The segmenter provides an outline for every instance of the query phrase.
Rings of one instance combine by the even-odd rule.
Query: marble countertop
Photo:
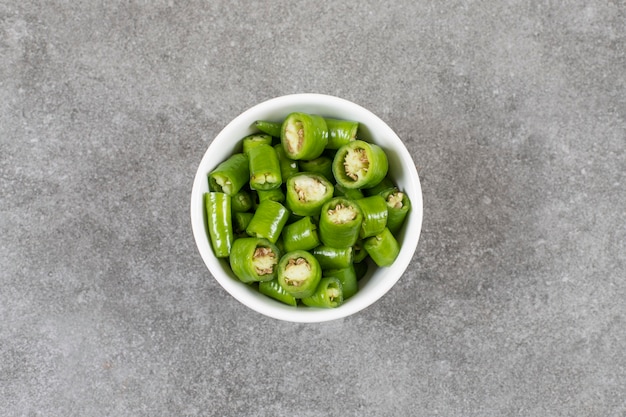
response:
[[[523,2],[511,1],[290,2],[286,1],[9,1],[0,4],[0,415],[15,416],[622,416],[626,415],[626,9],[620,1]],[[195,246],[189,219],[190,190],[199,161],[216,134],[241,111],[270,98],[302,91],[336,95],[365,106],[389,124],[402,138],[416,163],[423,188],[424,218],[421,238],[408,271],[383,299],[352,317],[320,324],[293,324],[261,316],[230,297],[209,274]]]

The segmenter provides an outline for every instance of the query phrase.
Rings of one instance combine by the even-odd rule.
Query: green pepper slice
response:
[[[270,200],[265,200],[260,203],[254,215],[246,229],[246,233],[251,236],[268,239],[271,243],[276,243],[289,217],[289,211],[280,203]]]
[[[333,194],[334,188],[332,184],[323,175],[307,172],[302,172],[292,176],[287,180],[286,193],[286,206],[295,214],[301,216],[313,216],[319,214],[320,210],[324,203],[331,199]]]
[[[273,280],[260,282],[258,288],[260,293],[275,299],[285,304],[293,306],[297,306],[297,299],[283,289],[279,284],[277,279],[271,279]]]
[[[370,196],[380,194],[396,188],[396,186],[391,178],[387,176],[381,180],[377,185],[371,188],[365,189],[363,191],[366,196]]]
[[[325,119],[328,131],[328,142],[326,146],[327,149],[338,149],[342,146],[356,139],[359,123],[355,121],[326,118]]]
[[[272,136],[265,134],[252,134],[247,136],[242,139],[243,147],[243,153],[247,155],[250,149],[255,146],[261,144],[272,145]]]
[[[281,287],[288,293],[297,298],[309,297],[314,294],[316,288],[321,279],[322,271],[320,266],[315,257],[306,251],[300,250],[296,250],[283,255],[278,264],[277,269],[278,281]]]
[[[353,251],[352,247],[341,248],[337,248],[320,245],[311,251],[312,255],[316,258],[320,266],[323,270],[327,270],[347,268],[349,266],[353,263]]]
[[[273,146],[278,157],[281,171],[282,180],[285,181],[291,176],[299,172],[299,165],[298,161],[289,158],[285,152],[285,151],[281,143]]]
[[[247,283],[273,280],[277,275],[277,270],[276,266],[280,258],[280,253],[278,247],[266,239],[260,238],[248,237],[246,238],[239,238],[234,241],[230,257],[230,265],[233,272],[242,282]]]
[[[288,157],[295,160],[310,160],[319,157],[323,152],[328,142],[328,131],[324,118],[318,115],[310,114],[299,112],[293,112],[286,117],[282,125],[281,132],[281,142]]]
[[[334,185],[334,197],[345,197],[346,199],[355,200],[365,197],[363,193],[360,189],[356,188],[356,189],[347,188],[342,185],[338,183]]]
[[[329,270],[324,271],[323,275],[329,277],[335,277],[339,279],[342,285],[343,291],[343,295],[344,301],[357,293],[358,289],[358,284],[356,272],[354,267],[355,266],[351,265],[347,267],[339,269]]]
[[[322,208],[320,214],[319,226],[320,238],[324,245],[337,248],[343,248],[353,246],[358,239],[363,219],[363,215],[359,206],[353,201],[340,197],[336,197],[326,202]]]
[[[366,250],[364,249],[363,244],[363,240],[359,238],[353,246],[353,261],[354,263],[358,263],[362,262],[367,258],[368,254]]]
[[[266,144],[259,144],[248,149],[248,154],[250,174],[249,182],[252,189],[257,190],[268,190],[278,188],[282,183],[282,179],[279,160],[273,147]]]
[[[356,263],[354,263],[353,266],[355,270],[357,281],[361,280],[367,273],[368,269],[368,262],[364,261]]]
[[[236,194],[249,180],[250,171],[248,157],[242,153],[235,153],[226,160],[221,163],[213,170],[209,173],[208,177],[209,187],[210,191],[222,192],[231,195]]]
[[[310,250],[320,245],[320,242],[317,231],[317,226],[312,221],[310,216],[306,216],[284,227],[283,234],[282,233],[284,247],[286,252],[289,252],[297,250]]]
[[[249,192],[244,189],[240,189],[236,194],[232,195],[231,200],[231,208],[233,212],[247,212],[251,210],[253,206],[253,201],[251,196]]]
[[[227,194],[220,192],[209,192],[204,194],[205,209],[208,229],[210,239],[213,250],[216,257],[221,258],[228,257],[232,247],[234,238],[231,213],[231,197]]]
[[[258,200],[259,198],[259,203],[265,200],[270,200],[282,203],[285,201],[285,195],[280,187],[270,190],[257,190]]]
[[[398,242],[390,231],[386,227],[382,232],[365,240],[364,243],[364,247],[374,262],[380,267],[390,266],[394,262],[398,255],[400,250]]]
[[[357,200],[356,202],[360,208],[363,214],[363,220],[361,224],[361,229],[359,235],[361,239],[379,234],[386,226],[388,216],[387,205],[384,198],[379,195],[372,196]]]
[[[280,138],[281,132],[282,122],[276,122],[264,120],[258,120],[254,123],[256,128],[262,132],[270,135],[274,137]]]
[[[310,172],[319,174],[323,176],[330,181],[334,181],[332,170],[332,164],[333,160],[329,157],[322,154],[321,156],[312,160],[303,160],[299,161],[299,167],[301,171]]]
[[[344,299],[342,286],[340,280],[335,277],[326,277],[321,279],[313,294],[307,297],[302,298],[302,303],[309,307],[330,308],[335,308],[341,305]]]
[[[406,217],[411,208],[410,200],[407,194],[395,188],[381,193],[381,195],[386,201],[388,213],[387,228],[395,235],[400,229],[403,224]]]
[[[388,169],[388,159],[383,149],[376,144],[372,144],[359,140],[355,140],[341,147],[335,155],[333,162],[333,173],[337,183],[342,185],[347,188],[370,188],[375,186],[387,175]]]
[[[239,234],[244,233],[254,215],[253,213],[249,212],[233,212],[233,228],[234,232]]]

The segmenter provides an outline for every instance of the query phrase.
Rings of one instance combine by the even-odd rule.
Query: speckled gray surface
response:
[[[290,2],[286,1],[7,1],[0,4],[0,414],[6,416],[626,416],[626,7],[624,1],[397,1]],[[237,114],[263,100],[299,91],[338,95],[369,108],[394,128],[410,149],[421,177],[424,196],[424,230],[410,269],[381,301],[353,317],[322,324],[293,324],[266,318],[236,302],[209,276],[192,239],[188,204],[194,172],[211,139]]]

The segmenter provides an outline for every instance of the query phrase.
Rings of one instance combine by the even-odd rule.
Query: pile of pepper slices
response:
[[[359,122],[329,118],[295,111],[279,122],[261,120],[254,123],[259,132],[242,138],[243,151],[232,155],[208,174],[209,190],[204,196],[209,236],[214,253],[219,258],[228,258],[232,271],[242,282],[257,286],[260,292],[288,305],[332,308],[340,305],[357,292],[359,279],[366,274],[368,257],[379,267],[391,266],[399,252],[399,245],[394,235],[399,231],[410,209],[410,200],[388,175],[388,161],[384,150],[377,145],[357,139]]]

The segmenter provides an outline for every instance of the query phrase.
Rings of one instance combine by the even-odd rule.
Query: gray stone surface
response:
[[[2,416],[625,416],[626,412],[626,8],[624,1],[397,1],[290,2],[286,1],[56,1],[6,0],[0,3],[0,410]],[[328,323],[308,325],[281,322],[261,316],[235,301],[210,277],[194,245],[189,222],[189,197],[195,169],[212,138],[238,113],[265,99],[298,91],[339,95],[371,109],[395,129],[410,149],[421,175],[425,205],[423,233],[409,271],[377,304],[352,317]]]

